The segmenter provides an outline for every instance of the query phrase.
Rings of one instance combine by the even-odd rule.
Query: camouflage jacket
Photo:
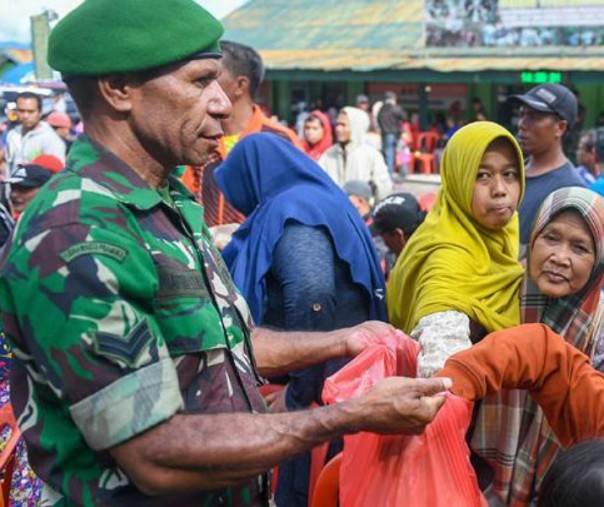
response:
[[[249,336],[251,321],[246,303],[236,290],[202,220],[202,209],[177,179],[169,177],[169,199],[165,199],[116,156],[84,137],[73,145],[66,170],[53,178],[39,193],[22,216],[0,263],[0,303],[6,332],[14,352],[11,380],[13,406],[28,446],[31,464],[45,483],[45,505],[124,505],[249,506],[266,505],[264,480],[260,477],[239,488],[149,498],[136,489],[106,450],[167,420],[175,414],[264,411],[264,405],[256,387],[259,381],[253,366]]]

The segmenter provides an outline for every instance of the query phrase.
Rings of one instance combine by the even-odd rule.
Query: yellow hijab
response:
[[[441,187],[434,207],[406,245],[390,275],[387,293],[388,310],[391,323],[409,334],[422,317],[439,311],[458,310],[490,332],[520,324],[519,289],[524,271],[518,260],[519,230],[517,212],[503,230],[493,231],[484,228],[474,221],[471,211],[471,203],[477,172],[484,153],[494,140],[502,137],[508,139],[517,151],[520,171],[521,199],[524,192],[524,166],[522,152],[514,137],[504,128],[492,122],[474,122],[460,129],[448,142],[441,164]]]

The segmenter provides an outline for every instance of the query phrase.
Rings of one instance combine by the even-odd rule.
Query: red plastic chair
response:
[[[327,463],[321,472],[316,483],[312,497],[312,502],[309,507],[338,507],[339,495],[339,477],[342,453],[339,453]]]
[[[436,156],[432,153],[424,153],[416,152],[415,157],[415,167],[419,166],[419,172],[422,174],[432,174],[437,172],[436,163]]]
[[[440,135],[434,132],[421,132],[418,137],[417,142],[417,150],[424,153],[428,153],[432,154],[435,150],[440,139]]]
[[[413,159],[412,170],[414,173],[429,174],[437,173],[437,162],[435,154],[435,151],[441,138],[438,133],[427,131],[429,132],[420,132],[417,139],[416,148]]]
[[[10,427],[11,431],[9,439],[0,455],[0,468],[2,493],[1,498],[2,502],[0,506],[9,505],[9,501],[12,478],[14,468],[15,454],[15,450],[21,434],[15,419],[11,404],[9,402],[0,409],[0,432],[3,432],[5,427]]]

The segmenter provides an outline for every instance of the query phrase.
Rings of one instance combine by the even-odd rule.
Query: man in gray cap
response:
[[[578,103],[573,93],[563,85],[550,83],[536,86],[523,95],[515,95],[509,98],[520,102],[520,119],[518,127],[518,141],[527,158],[525,163],[526,171],[526,184],[524,197],[519,207],[521,255],[523,258],[534,218],[546,195],[557,189],[570,186],[586,186],[563,151],[563,139],[576,120],[578,109]]]
[[[230,103],[219,85],[221,24],[192,0],[87,0],[57,24],[49,39],[49,63],[63,75],[84,119],[85,131],[72,147],[66,169],[40,191],[25,212],[0,265],[0,306],[7,335],[15,353],[11,381],[11,397],[34,469],[44,482],[43,505],[184,506],[268,506],[266,471],[280,461],[344,433],[362,431],[418,433],[432,420],[445,399],[435,395],[450,386],[449,379],[386,379],[364,397],[312,411],[268,415],[258,390],[259,374],[276,375],[332,358],[357,354],[374,338],[394,331],[389,325],[375,322],[328,333],[282,333],[254,328],[248,307],[234,285],[202,219],[202,208],[172,174],[173,167],[186,164],[201,165],[222,135],[220,121],[230,113]]]

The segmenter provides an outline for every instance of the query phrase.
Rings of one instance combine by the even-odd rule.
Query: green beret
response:
[[[220,56],[219,40],[224,30],[221,23],[193,0],[86,0],[61,20],[51,32],[48,47],[48,64],[65,75],[103,75],[147,70],[190,58],[213,57]]]

